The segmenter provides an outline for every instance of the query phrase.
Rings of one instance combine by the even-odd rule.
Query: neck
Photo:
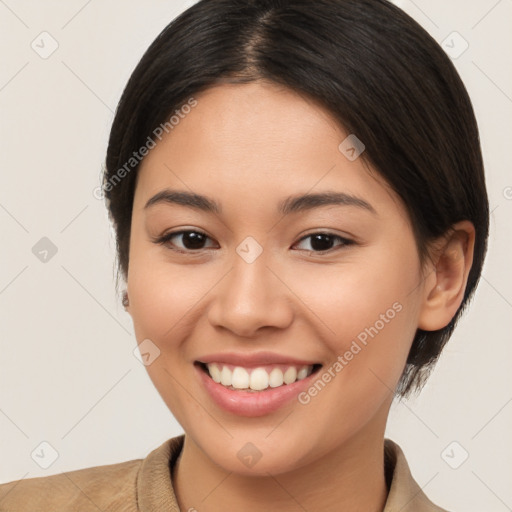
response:
[[[386,483],[384,464],[384,427],[377,432],[360,431],[356,436],[307,465],[286,473],[266,476],[249,476],[226,471],[209,459],[205,453],[186,435],[182,452],[173,469],[172,475],[174,487],[180,510],[199,510],[207,512],[225,512],[227,502],[231,510],[239,509],[248,512],[267,510],[279,510],[283,512],[303,510],[321,510],[327,512],[343,510],[364,510],[368,512],[382,512],[387,498],[388,490]]]

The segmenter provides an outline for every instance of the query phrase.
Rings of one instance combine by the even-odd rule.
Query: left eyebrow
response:
[[[368,211],[376,215],[378,215],[373,206],[363,199],[346,193],[330,191],[325,192],[290,196],[278,204],[277,212],[283,215],[300,212],[329,205],[344,206],[354,206]],[[211,198],[193,192],[164,189],[156,194],[148,200],[144,207],[145,210],[156,204],[162,203],[171,204],[176,204],[211,213],[219,214],[223,211],[221,205]]]
[[[376,215],[378,215],[372,205],[363,199],[349,194],[340,192],[327,191],[325,192],[292,196],[279,203],[278,211],[284,215],[330,205],[343,206],[353,206],[364,209]]]

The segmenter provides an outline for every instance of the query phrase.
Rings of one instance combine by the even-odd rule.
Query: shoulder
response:
[[[0,512],[52,512],[63,511],[70,512],[76,510],[85,511],[92,510],[132,512],[137,510],[136,499],[136,486],[137,474],[144,459],[138,459],[115,464],[86,468],[43,477],[38,477],[16,480],[8,483],[0,484]]]
[[[390,487],[387,501],[383,512],[449,512],[438,506],[431,501],[416,482],[413,477],[404,454],[399,445],[389,439],[385,439],[385,460],[386,470],[390,475]]]
[[[148,512],[163,510],[179,510],[171,479],[170,469],[180,455],[184,441],[184,434],[167,440],[152,451],[143,459],[137,459],[114,464],[92,467],[41,477],[20,479],[0,485],[0,512],[138,512],[142,510]]]

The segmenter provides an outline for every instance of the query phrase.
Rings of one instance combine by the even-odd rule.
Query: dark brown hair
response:
[[[127,275],[132,208],[139,160],[126,166],[137,150],[145,145],[156,129],[193,96],[223,81],[242,83],[264,79],[287,87],[319,102],[333,114],[348,133],[354,133],[366,145],[362,157],[401,198],[410,216],[421,262],[428,256],[429,242],[448,232],[454,223],[467,218],[476,228],[474,258],[462,304],[449,324],[438,331],[417,330],[397,392],[403,397],[422,386],[474,291],[480,277],[487,245],[489,210],[477,123],[468,94],[452,62],[433,38],[414,20],[387,0],[202,0],[180,15],[165,28],[147,50],[132,74],[121,97],[110,134],[103,184],[109,214],[116,231],[118,265],[124,279]]]

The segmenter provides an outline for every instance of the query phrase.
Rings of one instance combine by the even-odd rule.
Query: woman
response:
[[[435,41],[408,16],[385,0],[202,0],[173,21],[151,45],[130,78],[117,109],[109,142],[103,186],[116,235],[120,277],[127,284],[123,302],[132,318],[142,359],[156,388],[186,434],[168,440],[144,459],[0,485],[0,510],[179,510],[440,511],[415,483],[400,447],[383,436],[392,399],[420,390],[478,284],[486,249],[489,212],[478,132],[470,100],[454,66]]]

